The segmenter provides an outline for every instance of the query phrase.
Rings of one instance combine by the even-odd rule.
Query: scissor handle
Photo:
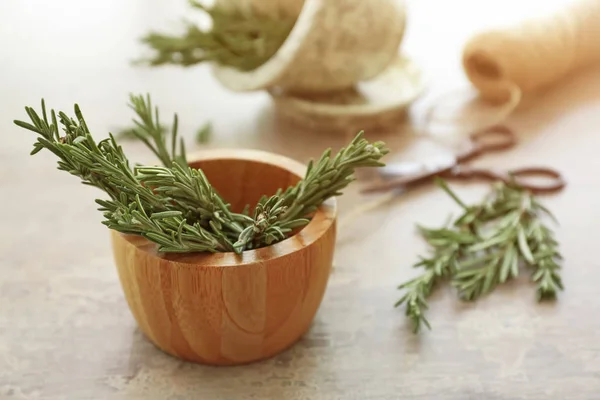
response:
[[[476,169],[460,166],[453,169],[451,173],[453,177],[462,179],[481,178],[488,180],[500,180],[508,184],[513,183],[535,194],[553,193],[561,190],[566,186],[566,182],[560,173],[555,170],[543,167],[531,167],[515,169],[508,172],[508,174],[501,174],[490,170],[482,169]],[[536,178],[543,178],[548,182],[542,183],[531,182]]]
[[[463,153],[457,156],[458,163],[467,161],[481,154],[489,152],[493,152],[510,149],[517,144],[517,140],[516,136],[512,130],[506,126],[502,125],[495,125],[473,133],[469,136],[470,148]]]
[[[527,168],[521,168],[510,171],[510,175],[512,179],[516,184],[530,191],[535,194],[546,193],[552,193],[560,191],[566,186],[566,182],[562,176],[558,171],[552,169],[541,167],[529,167]],[[545,183],[540,183],[532,182],[531,178],[544,178],[548,181]]]

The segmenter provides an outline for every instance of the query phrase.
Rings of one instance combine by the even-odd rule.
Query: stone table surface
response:
[[[0,1],[0,203],[0,399],[324,399],[491,399],[597,399],[600,394],[600,259],[597,255],[600,194],[600,75],[597,68],[566,79],[511,116],[509,123],[520,133],[520,146],[512,151],[483,159],[477,164],[504,168],[540,164],[560,169],[568,180],[568,190],[543,200],[561,222],[557,232],[564,255],[564,291],[555,303],[536,304],[533,287],[524,279],[508,284],[474,304],[460,303],[451,289],[441,289],[432,297],[429,317],[434,329],[413,336],[402,311],[392,306],[401,294],[395,287],[415,273],[411,266],[424,249],[414,230],[414,224],[437,225],[457,208],[443,192],[428,186],[349,221],[339,231],[334,270],[323,302],[309,333],[289,350],[269,360],[246,366],[217,368],[185,363],[161,353],[140,334],[126,304],[113,263],[108,234],[93,201],[98,192],[55,168],[55,158],[46,152],[30,158],[33,136],[13,126],[12,119],[25,119],[24,105],[37,106],[42,96],[52,108],[70,110],[75,101],[80,104],[98,137],[127,124],[131,115],[126,106],[128,92],[150,92],[165,116],[177,110],[190,151],[199,147],[194,142],[194,129],[210,119],[215,131],[210,146],[256,148],[281,153],[302,161],[318,156],[325,147],[341,147],[348,138],[287,128],[273,119],[270,99],[263,93],[235,94],[219,86],[206,66],[184,70],[176,68],[145,69],[133,67],[130,62],[143,52],[136,39],[151,28],[177,27],[181,16],[188,14],[185,2],[145,1],[4,0]],[[502,2],[421,0],[409,2],[409,26],[402,50],[423,66],[432,92],[468,86],[460,67],[460,50],[465,40],[477,30],[521,18],[567,1],[506,1]],[[420,133],[417,121],[428,100],[424,98],[412,108],[408,120],[384,135],[393,151],[388,160],[413,158],[449,150]],[[476,201],[489,187],[483,184],[456,185],[457,192],[469,201]],[[342,217],[366,199],[358,195],[356,184],[340,201]],[[152,160],[141,144],[126,142],[125,147],[133,160]]]

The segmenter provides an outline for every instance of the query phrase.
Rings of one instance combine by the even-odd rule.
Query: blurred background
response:
[[[334,275],[318,321],[307,339],[283,356],[253,367],[228,370],[207,369],[183,364],[157,351],[140,336],[124,302],[112,261],[107,232],[93,203],[98,191],[78,184],[72,176],[55,170],[55,157],[47,152],[29,157],[35,135],[15,127],[13,119],[26,119],[24,106],[38,107],[42,97],[49,108],[71,112],[74,102],[80,105],[97,140],[130,124],[132,114],[127,105],[129,93],[150,93],[166,123],[176,111],[190,152],[203,147],[234,147],[270,150],[306,162],[328,148],[346,145],[348,137],[278,125],[267,92],[234,93],[216,82],[208,64],[188,68],[132,66],[132,62],[146,52],[138,40],[150,30],[178,30],[182,17],[208,23],[183,0],[0,0],[0,8],[0,220],[0,399],[77,399],[106,398],[179,400],[186,398],[226,399],[257,398],[395,399],[400,392],[431,399],[443,392],[447,399],[486,398],[494,399],[541,398],[543,393],[563,398],[577,392],[597,393],[600,359],[585,346],[598,338],[597,307],[583,305],[598,292],[587,271],[574,269],[566,280],[577,285],[578,296],[563,299],[555,314],[535,306],[527,286],[520,295],[524,303],[514,309],[500,304],[498,314],[506,318],[506,326],[479,309],[471,316],[457,317],[454,305],[440,305],[430,318],[439,318],[436,340],[420,342],[405,332],[402,312],[391,308],[397,297],[393,286],[407,275],[419,246],[413,237],[414,215],[422,214],[424,223],[436,223],[445,219],[449,210],[439,206],[443,193],[422,196],[395,209],[376,210],[354,229],[341,231]],[[600,141],[597,134],[600,78],[597,68],[570,78],[511,116],[509,122],[521,131],[522,146],[504,159],[490,157],[489,165],[544,163],[571,173],[567,178],[576,191],[548,200],[562,224],[561,238],[573,238],[565,252],[566,256],[588,255],[597,218],[597,151]],[[435,98],[449,90],[470,88],[461,65],[462,46],[474,33],[547,13],[568,4],[570,0],[407,0],[407,29],[399,51],[414,60],[423,71],[427,91],[410,107],[406,120],[384,133],[366,137],[385,140],[393,150],[392,158],[420,157],[419,120]],[[153,161],[153,156],[139,141],[124,141],[125,150],[134,161]],[[209,121],[213,128],[210,142],[201,145],[195,141],[196,129]],[[361,201],[355,188],[340,200],[342,213]],[[481,327],[486,323],[508,338],[501,347]],[[584,318],[571,317],[569,306],[592,311]],[[575,320],[584,334],[576,340],[568,340]],[[598,267],[595,255],[574,264]],[[549,340],[534,348],[535,337],[549,332]],[[559,360],[565,367],[546,371],[549,360]],[[472,196],[486,190],[473,184],[464,193]],[[550,345],[554,355],[548,359],[538,356]],[[439,146],[431,143],[423,152],[439,152]],[[464,355],[474,352],[473,363],[463,363]],[[505,293],[497,302],[509,304],[511,297]],[[444,320],[442,315],[454,315],[460,323]],[[394,245],[379,246],[391,237]],[[573,209],[574,200],[585,216]],[[400,253],[396,241],[404,246]]]
[[[37,106],[42,96],[51,107],[70,111],[74,102],[80,103],[97,135],[127,124],[132,116],[126,105],[128,93],[150,93],[166,117],[175,111],[179,114],[183,134],[191,134],[198,126],[207,121],[213,122],[215,143],[224,146],[264,147],[274,146],[276,151],[286,152],[286,144],[299,140],[298,136],[279,132],[274,136],[269,95],[263,92],[242,94],[228,91],[211,76],[209,65],[201,65],[185,69],[172,66],[153,68],[131,66],[132,62],[148,51],[138,40],[150,30],[178,31],[183,18],[207,24],[203,14],[191,9],[185,1],[122,1],[110,0],[99,2],[58,0],[53,2],[5,0],[0,4],[2,53],[0,89],[2,105],[2,131],[14,131],[10,120],[21,116],[24,105]],[[461,67],[461,51],[465,41],[478,31],[499,25],[514,23],[526,18],[546,13],[566,4],[569,0],[481,2],[462,0],[447,2],[432,0],[416,1],[407,2],[407,29],[400,50],[415,60],[425,73],[429,94],[442,93],[449,89],[468,85]],[[32,138],[19,132],[7,136],[5,151],[10,155],[19,142],[29,143]],[[300,139],[321,140],[318,148],[329,146],[331,139],[314,132],[303,132]],[[416,114],[419,110],[418,104],[413,107]],[[400,126],[397,134],[403,134]]]

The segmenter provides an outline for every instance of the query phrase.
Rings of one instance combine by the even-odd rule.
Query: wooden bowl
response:
[[[357,82],[375,77],[387,67],[396,57],[405,31],[405,8],[403,0],[305,0],[295,24],[287,39],[273,57],[261,66],[252,71],[246,72],[229,67],[216,65],[213,70],[215,77],[227,88],[237,91],[248,91],[275,88],[291,93],[323,93],[352,87]],[[281,7],[289,13],[295,9],[290,6],[298,3],[276,1],[262,2],[261,13],[267,13],[269,7]],[[257,8],[246,0],[220,0],[231,6],[248,6]]]
[[[336,200],[330,199],[319,208],[309,224],[294,236],[271,246],[245,252],[240,255],[224,253],[159,254],[156,245],[140,237],[111,231],[114,257],[122,287],[130,309],[141,330],[157,347],[170,354],[185,360],[212,365],[231,365],[247,363],[271,357],[292,345],[307,331],[321,303],[331,270],[336,232]],[[203,170],[212,184],[231,205],[234,211],[241,211],[246,203],[256,204],[261,196],[274,194],[278,188],[295,184],[304,174],[306,166],[285,157],[255,150],[211,150],[196,154],[190,165]]]

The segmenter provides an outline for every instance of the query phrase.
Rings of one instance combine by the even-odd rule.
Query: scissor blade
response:
[[[399,162],[387,164],[387,165],[378,169],[380,176],[384,178],[415,177],[420,175],[433,173],[444,170],[453,166],[456,164],[456,158],[453,156],[441,156],[439,157],[433,158],[420,162]]]
[[[420,163],[414,162],[399,162],[397,163],[392,163],[382,167],[378,170],[381,176],[385,178],[392,178],[396,177],[416,175],[424,170],[424,165]]]

